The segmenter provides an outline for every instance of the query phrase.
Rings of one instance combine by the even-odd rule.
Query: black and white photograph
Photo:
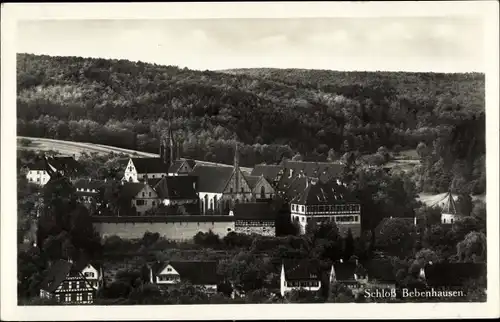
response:
[[[9,300],[8,319],[68,319],[85,319],[145,318],[146,313],[160,319],[183,318],[221,318],[406,317],[498,316],[498,5],[497,1],[443,2],[440,7],[427,2],[164,3],[54,4],[3,4],[2,22],[2,302]],[[408,305],[395,311],[383,306],[390,303]]]

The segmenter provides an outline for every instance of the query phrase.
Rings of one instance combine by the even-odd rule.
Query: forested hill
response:
[[[346,151],[375,152],[381,145],[391,149],[415,148],[421,141],[432,147],[438,138],[447,152],[437,151],[436,159],[443,161],[451,169],[456,160],[484,155],[484,74],[454,74],[367,72],[339,72],[315,70],[283,70],[265,69],[216,72],[212,71],[199,71],[139,62],[71,57],[55,57],[18,54],[18,135],[43,137],[96,143],[149,152],[158,152],[158,134],[166,129],[166,115],[173,112],[176,131],[183,145],[182,156],[205,160],[232,163],[235,137],[243,143],[241,163],[247,167],[262,162],[278,162],[284,157],[291,157],[299,152],[308,160],[325,160],[328,155],[340,155]]]

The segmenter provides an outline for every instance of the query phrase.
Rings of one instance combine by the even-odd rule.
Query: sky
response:
[[[17,52],[63,56],[74,56],[124,59],[205,70],[264,67],[275,68],[296,68],[340,70],[450,72],[484,72],[484,35],[482,20],[471,17],[448,16],[444,17],[314,18],[219,19],[107,20],[27,20],[18,22]]]

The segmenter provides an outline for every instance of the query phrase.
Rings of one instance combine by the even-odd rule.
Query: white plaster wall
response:
[[[29,170],[26,176],[26,179],[31,183],[37,184],[41,186],[45,185],[50,179],[50,177],[46,170]]]
[[[103,238],[115,235],[124,239],[141,239],[147,231],[154,233],[158,232],[162,238],[174,240],[190,240],[199,232],[207,233],[210,229],[214,234],[218,234],[221,238],[225,236],[230,232],[235,230],[234,222],[188,222],[178,222],[174,223],[171,222],[167,223],[93,223],[94,228]]]

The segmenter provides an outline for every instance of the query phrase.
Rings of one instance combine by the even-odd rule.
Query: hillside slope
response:
[[[99,155],[106,155],[112,152],[118,154],[124,154],[130,157],[158,157],[158,154],[143,152],[103,145],[81,142],[76,142],[60,140],[40,138],[18,136],[18,139],[25,139],[31,141],[30,145],[24,146],[18,144],[18,148],[27,150],[40,151],[48,151],[52,150],[64,155],[73,156],[77,158],[83,153],[91,154],[92,153],[96,153]],[[233,166],[230,164],[225,164],[202,161],[197,161],[197,163],[208,165],[221,166]],[[241,169],[246,172],[251,172],[251,168],[242,167]]]
[[[374,153],[381,145],[391,149],[415,149],[419,141],[431,146],[439,139],[446,152],[439,148],[429,167],[445,157],[446,173],[451,171],[456,160],[472,159],[464,176],[471,180],[474,160],[484,155],[484,74],[461,74],[342,72],[305,70],[277,70],[267,69],[226,71],[222,72],[199,71],[139,62],[71,57],[55,57],[18,54],[18,135],[103,144],[151,153],[158,151],[158,137],[166,131],[167,118],[172,116],[177,139],[182,145],[182,154],[195,159],[232,164],[236,141],[241,142],[241,165],[252,166],[260,162],[277,163],[284,157],[290,158],[299,151],[306,160],[324,160],[328,157],[339,157],[343,152],[356,150],[365,153]],[[440,184],[430,182],[431,190],[437,185],[442,189],[451,182],[454,174],[447,174]]]

